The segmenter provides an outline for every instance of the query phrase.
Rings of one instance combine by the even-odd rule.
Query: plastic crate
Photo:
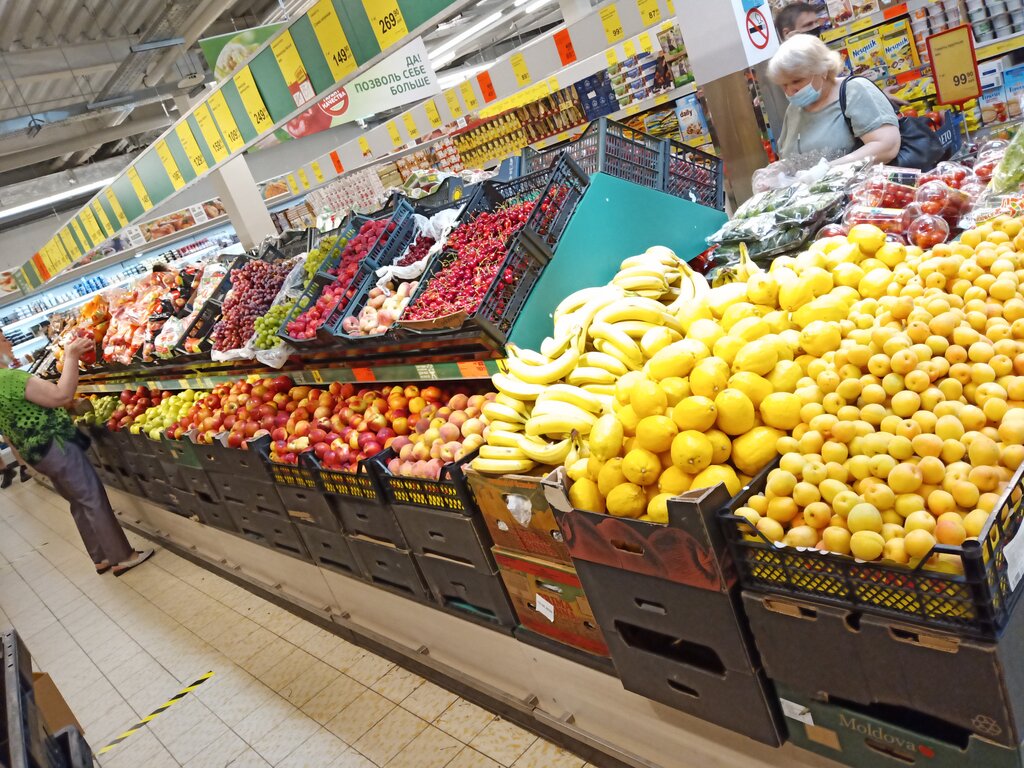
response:
[[[375,473],[371,469],[369,463],[365,461],[359,463],[357,472],[353,473],[327,469],[318,462],[315,457],[307,459],[312,466],[321,490],[329,494],[382,505],[384,497]]]
[[[527,222],[525,229],[536,233],[553,254],[589,184],[589,176],[569,155],[562,155],[553,167],[548,184],[538,201]]]
[[[715,209],[724,211],[724,191],[723,168],[721,159],[710,154],[669,139],[667,145],[665,182],[664,191],[672,195]]]
[[[451,176],[444,179],[433,192],[421,198],[411,201],[417,214],[430,218],[438,212],[448,207],[455,202],[463,202],[467,197],[467,187],[461,178],[455,176]]]
[[[295,465],[279,463],[272,461],[269,454],[270,442],[269,438],[263,437],[250,442],[250,450],[256,451],[264,462],[270,477],[276,485],[307,489],[314,489],[318,488],[314,467],[308,461],[308,454],[299,455],[299,464]]]
[[[370,460],[372,471],[376,473],[386,502],[393,505],[405,505],[456,512],[468,515],[477,514],[476,502],[462,468],[476,457],[476,451],[455,462],[447,463],[442,469],[440,479],[435,480],[411,477],[395,476],[387,469],[387,464],[396,454],[390,448]]]
[[[31,657],[16,631],[12,629],[0,634],[0,723],[0,764],[14,768],[62,768],[67,764],[56,741],[48,729],[36,704],[33,686]]]
[[[212,348],[211,333],[223,315],[221,302],[211,298],[206,301],[201,309],[176,343],[174,349],[181,355],[189,355],[198,353],[207,354]]]
[[[929,570],[923,563],[914,568],[873,562],[861,562],[849,556],[775,545],[759,534],[746,538],[750,528],[745,519],[732,513],[762,491],[776,462],[763,469],[722,513],[725,532],[743,586],[766,592],[789,595],[889,616],[962,635],[993,639],[1000,635],[1019,596],[1019,570],[1011,574],[1007,547],[1019,533],[1024,512],[1024,465],[1017,469],[977,539],[958,546],[937,544],[931,552],[955,556],[963,563],[963,575]]]

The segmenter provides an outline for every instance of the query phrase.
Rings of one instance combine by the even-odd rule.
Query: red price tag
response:
[[[482,361],[470,361],[468,362],[461,362],[457,364],[458,369],[463,378],[470,379],[489,378],[489,374],[487,368],[486,363]]]
[[[344,168],[337,151],[330,152],[330,157],[337,173],[340,174],[344,172]]]
[[[566,66],[573,63],[577,60],[577,57],[568,28],[561,30],[554,35],[553,39],[561,61],[562,65]]]
[[[485,71],[479,74],[477,78],[485,103],[489,103],[497,99],[495,90],[490,77],[489,73]]]
[[[908,14],[908,3],[903,3],[889,8],[883,11],[883,18],[887,20],[899,17]]]
[[[371,368],[361,367],[363,368],[352,368],[351,370],[356,381],[363,382],[372,382],[376,380],[373,369]]]

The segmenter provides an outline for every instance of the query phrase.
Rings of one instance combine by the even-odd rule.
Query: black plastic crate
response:
[[[742,584],[763,592],[788,595],[890,616],[962,635],[991,639],[999,638],[1022,591],[1009,572],[1006,547],[1020,532],[1024,508],[1024,465],[1017,469],[990,515],[977,540],[969,539],[960,546],[937,544],[931,553],[955,556],[962,563],[963,575],[927,569],[927,556],[915,567],[859,561],[850,556],[775,545],[750,527],[745,519],[733,513],[752,496],[762,492],[775,462],[764,468],[722,513],[725,532]]]
[[[67,764],[57,742],[49,732],[36,705],[33,683],[31,656],[16,632],[12,629],[0,635],[0,727],[0,763],[11,768],[64,768]]]
[[[468,196],[466,183],[460,178],[453,175],[444,179],[433,192],[421,198],[410,201],[413,205],[416,213],[429,218],[444,209],[457,202],[462,204]]]
[[[317,487],[310,488],[279,485],[277,490],[289,518],[302,528],[311,526],[334,532],[341,532],[341,526],[337,516],[321,490]]]
[[[507,594],[503,581],[497,573],[478,569],[466,564],[431,555],[416,555],[415,560],[435,600],[445,608],[499,626],[511,629],[517,627],[518,621]]]
[[[393,504],[392,509],[411,550],[417,555],[436,555],[485,572],[496,573],[497,567],[491,554],[491,540],[481,515],[468,516],[455,512]]]
[[[158,443],[142,433],[136,433],[126,430],[124,433],[127,437],[128,444],[134,455],[157,458],[157,449]]]
[[[225,531],[233,533],[239,533],[237,522],[237,515],[232,513],[232,507],[240,507],[244,509],[245,505],[238,502],[205,499],[201,499],[197,509],[197,515],[203,524]]]
[[[428,600],[430,596],[413,556],[408,550],[398,548],[392,545],[356,536],[349,538],[349,544],[361,564],[365,578],[375,585],[395,591],[409,597]]]
[[[264,462],[268,473],[274,484],[285,487],[307,489],[314,489],[318,488],[314,467],[307,461],[308,455],[303,453],[299,457],[299,463],[295,465],[275,462],[271,460],[269,453],[270,443],[269,438],[262,438],[250,442],[250,451],[257,453]]]
[[[456,512],[466,515],[478,514],[475,499],[462,469],[476,457],[476,451],[455,462],[448,463],[442,468],[440,478],[436,480],[392,475],[386,465],[396,454],[391,448],[372,458],[369,464],[377,477],[386,502],[393,505],[405,505]]]
[[[200,353],[205,354],[212,350],[212,341],[211,336],[214,328],[222,317],[222,305],[220,301],[211,298],[207,300],[174,346],[177,353],[181,355],[188,355]]]
[[[311,556],[313,563],[320,567],[357,578],[363,578],[362,567],[343,533],[304,525],[296,525],[298,532]]]
[[[271,482],[270,476],[266,463],[257,451],[248,449],[237,449],[229,448],[219,442],[209,444],[195,443],[195,453],[199,460],[200,466],[208,473],[217,473],[221,475],[234,475],[240,477],[247,477],[260,482]]]
[[[279,516],[249,508],[239,504],[231,504],[229,508],[240,534],[246,538],[301,560],[311,561],[309,554],[294,525],[288,520]]]
[[[58,748],[65,760],[68,768],[93,768],[94,762],[94,755],[82,732],[76,726],[68,726],[55,733],[54,738]]]
[[[672,195],[712,208],[725,211],[723,170],[722,159],[703,151],[672,140],[667,140],[667,147],[664,191]]]
[[[360,462],[356,473],[334,471],[325,468],[313,459],[321,489],[327,496],[328,502],[340,521],[342,530],[348,534],[365,536],[405,547],[405,540],[392,510],[384,501],[379,482],[368,461]]]
[[[286,513],[276,486],[268,480],[260,481],[250,477],[211,472],[209,476],[212,488],[216,491],[218,500],[227,501],[236,501],[283,517]]]

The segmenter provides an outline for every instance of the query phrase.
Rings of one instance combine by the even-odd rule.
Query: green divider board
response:
[[[76,235],[74,227],[71,226],[70,219],[66,225],[69,234],[78,247],[80,252],[84,255],[89,250],[77,235]]]
[[[728,218],[724,213],[599,172],[593,176],[589,187],[562,237],[554,257],[543,272],[510,333],[510,341],[523,348],[537,350],[544,338],[551,335],[553,328],[552,312],[563,299],[577,290],[606,284],[614,277],[622,261],[655,245],[666,245],[687,262],[707,249],[705,238],[717,231]]]
[[[99,244],[97,243],[93,243],[88,229],[82,216],[79,214],[74,217],[85,239],[83,253],[87,252]]]
[[[23,294],[27,294],[31,288],[31,285],[26,274],[26,268],[23,267],[13,272],[14,279],[19,289]]]
[[[95,209],[93,210],[93,214],[96,219],[99,228],[105,239],[108,239],[113,236],[113,232],[108,230],[104,225],[100,217],[96,215]],[[87,205],[91,210],[93,208],[92,203],[94,201],[90,201]],[[107,214],[108,220],[110,216],[109,212],[104,207],[103,211]],[[101,208],[103,207],[100,197],[95,199],[99,202]],[[113,222],[111,222],[111,226],[113,226]]]
[[[230,79],[223,84],[221,91],[245,143],[254,140],[257,136],[257,132],[246,110],[234,81]]]
[[[175,193],[172,183],[155,150],[146,152],[135,163],[135,167],[154,206],[158,205]]]
[[[208,145],[197,121],[193,115],[186,118],[186,122],[193,135],[208,166],[211,167],[215,164],[215,160],[211,150]]]
[[[315,93],[319,95],[325,92],[333,86],[335,82],[329,66],[317,39],[308,15],[304,15],[295,23],[290,28],[294,44],[301,58]]]
[[[121,175],[111,186],[129,222],[133,221],[143,214],[143,207],[136,194],[127,175]]]
[[[175,161],[182,176],[186,183],[193,181],[197,177],[188,158],[188,156],[176,132],[172,132],[166,136],[165,141],[171,154]]]
[[[381,52],[370,21],[360,0],[334,0],[341,23],[356,60],[361,65]]]
[[[453,0],[399,0],[399,6],[408,28],[411,31],[416,27],[426,22],[452,4]]]
[[[274,122],[278,122],[286,117],[296,109],[295,102],[290,92],[286,81],[272,50],[268,47],[253,59],[249,65],[259,92]]]

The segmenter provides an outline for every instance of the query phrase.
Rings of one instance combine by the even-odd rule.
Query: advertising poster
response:
[[[226,80],[265,43],[286,25],[282,23],[277,23],[201,39],[199,44],[207,63],[218,82]]]

